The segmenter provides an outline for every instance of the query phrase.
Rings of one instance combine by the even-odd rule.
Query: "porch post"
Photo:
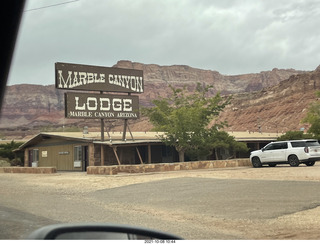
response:
[[[125,141],[126,140],[126,136],[127,126],[128,119],[125,119],[124,122],[123,132],[122,141]]]
[[[148,144],[148,163],[151,164],[151,157],[152,159],[151,154],[151,146],[152,145]]]
[[[92,143],[90,143],[88,147],[88,151],[89,155],[88,160],[89,158],[89,166],[95,166],[94,150],[94,144]]]
[[[29,149],[25,149],[24,152],[24,167],[29,167],[29,159],[30,161],[29,156]]]
[[[136,147],[136,150],[141,164],[143,164],[143,161],[139,151],[138,147]]]
[[[100,152],[101,155],[101,166],[104,166],[104,146],[102,143],[100,147],[101,153]]]
[[[113,150],[119,166],[120,164],[121,166],[121,163],[118,156],[117,151],[117,147],[113,147]]]

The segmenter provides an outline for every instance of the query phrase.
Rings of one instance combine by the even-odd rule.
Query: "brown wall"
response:
[[[73,153],[74,149],[74,145],[61,145],[63,146],[59,146],[41,147],[39,149],[39,167],[55,167],[59,170],[82,170],[82,166],[81,168],[75,168],[73,167],[74,161],[74,157]],[[47,157],[43,157],[42,152],[47,152]]]
[[[84,165],[85,164],[81,163],[81,167],[74,167],[74,146],[84,146],[88,144],[72,142],[68,142],[54,139],[49,139],[40,143],[36,146],[25,149],[25,167],[30,167],[32,162],[29,158],[29,151],[35,149],[39,149],[39,156],[38,167],[54,167],[58,170],[75,171],[84,171]]]
[[[99,166],[118,165],[117,156],[121,165],[130,165],[141,164],[140,158],[137,151],[137,147],[143,163],[158,163],[162,162],[162,147],[160,144],[146,145],[129,145],[131,144],[114,146],[97,144],[92,142],[85,142],[73,140],[72,141],[58,138],[46,138],[35,145],[25,149],[25,167],[32,167],[32,159],[29,159],[29,152],[34,149],[39,150],[39,156],[38,167],[54,167],[58,170],[67,171],[85,171],[86,169],[83,162],[80,167],[74,167],[75,156],[74,155],[74,146],[84,146],[88,149],[86,166]],[[101,158],[101,148],[104,150]],[[116,150],[117,158],[115,154],[114,147]]]

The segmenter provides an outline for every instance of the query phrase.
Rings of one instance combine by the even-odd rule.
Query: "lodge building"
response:
[[[30,139],[20,146],[18,150],[24,152],[24,167],[54,167],[58,170],[63,171],[85,171],[88,166],[128,165],[133,164],[167,163],[178,162],[178,152],[172,147],[167,146],[162,143],[158,136],[164,133],[156,132],[135,132],[131,133],[131,137],[122,141],[122,133],[116,132],[105,134],[105,140],[101,141],[101,136],[99,132],[91,133],[69,132],[61,133],[41,133]],[[238,141],[246,142],[251,151],[258,149],[270,142],[275,140],[279,135],[275,133],[229,132]],[[230,156],[227,151],[219,153],[225,159]],[[236,155],[243,158],[249,156],[249,152],[245,155]]]

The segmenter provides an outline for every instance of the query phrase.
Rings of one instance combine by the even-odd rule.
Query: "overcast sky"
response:
[[[111,67],[120,60],[128,60],[148,64],[171,65],[186,65],[197,68],[212,70],[228,75],[251,73],[257,73],[278,68],[284,69],[291,68],[302,70],[314,70],[320,63],[320,0],[314,0],[82,0],[69,2],[73,0],[29,0],[26,4],[9,79],[9,85],[25,83],[32,84],[54,84],[54,62],[64,62]]]

